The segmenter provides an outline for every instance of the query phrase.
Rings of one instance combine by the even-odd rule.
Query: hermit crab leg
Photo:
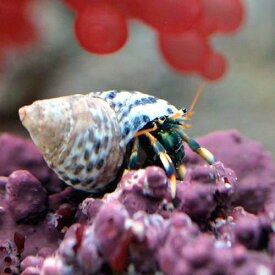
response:
[[[193,139],[189,137],[185,134],[184,136],[184,140],[194,152],[195,152],[208,162],[210,165],[214,163],[216,160],[212,153],[208,150],[205,148],[200,146],[198,142],[197,142]]]
[[[169,178],[170,185],[172,198],[175,198],[176,192],[176,171],[173,163],[170,157],[166,152],[165,148],[162,145],[153,135],[148,132],[143,134],[150,140],[152,147],[155,152],[159,157],[161,161],[163,166],[166,173]]]
[[[147,133],[157,130],[157,125],[154,123],[152,128],[146,129],[141,130],[134,134],[134,138],[133,145],[129,161],[128,166],[130,169],[134,169],[136,165],[138,154],[139,153],[137,153],[140,146],[138,137]]]
[[[158,129],[156,128],[158,128],[156,124],[154,123],[152,128],[146,129],[141,130],[135,133],[134,136],[135,137],[137,137],[145,134],[146,133],[152,132],[156,130]]]
[[[173,128],[178,131],[178,132],[181,136],[183,140],[183,141],[187,143],[191,149],[193,151],[199,155],[209,163],[210,165],[214,163],[216,160],[212,153],[208,150],[205,148],[200,146],[200,144],[196,141],[188,136],[183,130],[182,127],[178,126],[174,126]]]
[[[178,179],[183,180],[185,176],[187,170],[185,165],[183,164],[181,164],[177,166],[177,173]]]
[[[130,157],[128,166],[130,170],[131,169],[133,169],[137,166],[136,165],[138,155],[137,151],[138,152],[140,146],[139,143],[139,138],[137,137],[135,137],[133,143],[133,145]]]

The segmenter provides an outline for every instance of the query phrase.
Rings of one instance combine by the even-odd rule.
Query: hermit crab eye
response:
[[[183,114],[184,116],[187,112],[187,108],[184,108],[181,110]]]
[[[158,118],[158,122],[161,123],[162,123],[166,120],[167,116],[162,116]]]

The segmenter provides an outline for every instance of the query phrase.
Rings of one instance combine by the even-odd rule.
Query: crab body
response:
[[[188,142],[184,130],[184,113],[166,101],[141,92],[113,91],[94,92],[84,95],[79,94],[50,99],[36,101],[31,105],[23,107],[19,110],[20,119],[29,132],[34,142],[41,152],[46,162],[64,182],[76,188],[96,194],[112,190],[117,179],[121,174],[126,164],[129,168],[138,168],[137,157],[141,146],[147,153],[152,163],[157,162],[162,164],[167,174],[173,183],[172,193],[175,194],[175,177],[176,171],[184,155],[183,141]],[[203,153],[197,152],[203,156],[209,163],[213,162],[212,155],[208,156]]]
[[[161,144],[171,159],[176,169],[181,164],[185,154],[184,148],[184,144],[181,136],[172,128],[176,122],[170,121],[169,116],[161,116],[161,124],[159,118],[158,118],[147,124],[144,128],[152,129],[153,125],[157,125],[157,129],[151,132],[152,136]],[[161,166],[161,161],[159,160],[157,152],[152,148],[150,139],[147,138],[141,135],[139,145],[146,153],[147,157],[145,161],[142,165],[136,166],[132,165],[131,168],[138,168],[154,164],[157,164]]]

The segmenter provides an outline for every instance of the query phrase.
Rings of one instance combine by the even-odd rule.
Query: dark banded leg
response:
[[[190,148],[204,159],[210,164],[213,164],[216,160],[212,153],[208,150],[205,148],[200,146],[198,142],[191,138],[186,135],[184,137],[184,141],[188,144]]]
[[[216,160],[212,153],[210,151],[203,147],[201,147],[199,143],[193,139],[186,135],[181,127],[174,127],[172,128],[176,129],[181,136],[183,140],[183,141],[187,143],[191,149],[193,151],[199,155],[209,163],[209,164],[213,164]]]
[[[137,160],[138,156],[139,144],[139,138],[137,137],[134,138],[133,146],[129,160],[128,167],[130,169],[135,169],[136,167]]]
[[[171,192],[172,198],[175,198],[176,192],[176,171],[173,163],[170,157],[166,152],[165,148],[162,145],[153,135],[148,132],[149,133],[144,133],[144,137],[145,135],[150,141],[152,147],[155,152],[159,157],[162,164],[167,175],[169,179]]]

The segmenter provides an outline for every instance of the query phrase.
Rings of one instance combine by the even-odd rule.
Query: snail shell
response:
[[[140,92],[116,91],[107,91],[105,92],[94,92],[84,95],[79,94],[50,99],[36,101],[31,105],[20,108],[19,115],[23,125],[27,128],[34,142],[39,149],[48,165],[53,169],[62,180],[78,189],[95,193],[102,192],[116,177],[123,164],[125,156],[127,144],[131,141],[135,133],[142,128],[149,122],[161,116],[170,114],[177,111],[176,107],[168,103],[168,102]]]

